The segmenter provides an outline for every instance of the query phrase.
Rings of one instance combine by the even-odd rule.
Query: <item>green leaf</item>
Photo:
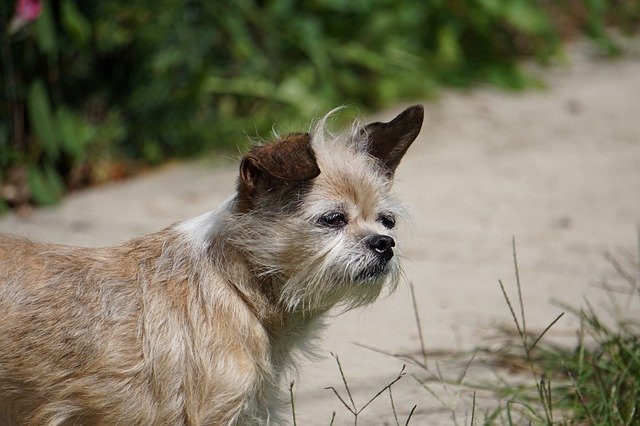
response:
[[[38,141],[42,143],[44,150],[50,159],[56,159],[59,154],[59,139],[54,118],[52,114],[51,107],[45,84],[41,79],[37,79],[31,86],[29,90],[27,102],[28,113],[30,122]]]
[[[497,86],[510,90],[520,90],[537,85],[536,81],[531,77],[530,77],[516,65],[512,64],[494,64],[485,69],[485,74],[488,81]]]
[[[49,165],[47,165],[41,170],[34,166],[30,166],[27,178],[34,202],[41,205],[49,205],[57,203],[63,194],[64,190],[64,185],[60,177],[53,167]]]
[[[445,64],[454,64],[458,62],[462,55],[460,47],[457,39],[457,35],[454,27],[450,25],[446,25],[441,27],[438,32],[438,56],[441,62]]]
[[[84,154],[86,146],[95,135],[96,131],[95,127],[87,123],[71,111],[65,108],[62,108],[57,111],[57,121],[61,139],[61,149],[75,159],[81,158]]]
[[[61,5],[61,13],[62,25],[70,36],[81,46],[86,46],[90,41],[92,33],[92,28],[89,22],[78,9],[74,1],[72,0],[64,0]]]
[[[549,23],[542,11],[533,4],[525,0],[509,1],[505,3],[503,13],[506,20],[517,29],[527,33],[536,34],[545,32],[549,28]]]
[[[165,157],[163,152],[160,146],[157,141],[148,139],[143,142],[142,149],[142,153],[145,160],[151,164],[157,164],[161,162]]]
[[[368,49],[360,43],[356,41],[351,41],[338,47],[333,54],[340,61],[356,64],[370,69],[376,71],[385,71],[389,66],[387,58],[374,50]]]
[[[54,21],[51,9],[51,1],[42,1],[43,8],[41,14],[35,23],[35,31],[37,44],[41,51],[51,57],[56,57],[58,53],[57,36],[56,34]]]
[[[297,97],[302,90],[297,87],[291,87],[291,84],[287,84],[282,87],[276,87],[271,81],[256,79],[234,78],[223,78],[215,76],[209,76],[204,81],[201,87],[203,92],[207,94],[228,94],[255,98],[287,104],[303,110],[305,109],[304,99]]]

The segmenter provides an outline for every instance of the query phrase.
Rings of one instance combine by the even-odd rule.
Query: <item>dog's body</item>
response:
[[[294,354],[307,350],[329,309],[339,305],[347,309],[374,301],[385,284],[396,285],[400,266],[393,256],[395,215],[400,213],[390,191],[394,170],[422,125],[422,107],[411,107],[390,123],[373,123],[358,131],[345,143],[323,140],[324,133],[293,135],[250,151],[242,161],[237,193],[217,210],[116,247],[91,249],[34,243],[15,237],[0,235],[0,424],[245,424],[277,422],[282,376],[293,364]]]

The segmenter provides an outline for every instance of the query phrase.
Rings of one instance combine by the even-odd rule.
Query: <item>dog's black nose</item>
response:
[[[393,251],[392,249],[395,245],[395,241],[391,237],[384,235],[377,234],[370,237],[368,243],[371,248],[386,261],[390,260],[393,256]]]

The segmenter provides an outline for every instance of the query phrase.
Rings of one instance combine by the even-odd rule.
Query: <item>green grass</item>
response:
[[[521,287],[514,244],[514,261],[519,299],[520,319],[515,315],[511,301],[501,284],[504,296],[519,334],[522,352],[519,358],[509,360],[502,358],[504,365],[524,360],[533,378],[534,385],[522,388],[506,384],[494,388],[497,393],[512,396],[504,407],[507,412],[507,423],[512,425],[511,407],[515,404],[525,408],[521,413],[522,418],[538,424],[640,425],[640,412],[638,406],[640,399],[640,319],[637,302],[640,297],[640,247],[636,259],[628,253],[618,256],[606,255],[615,272],[614,282],[603,282],[602,287],[609,302],[606,308],[598,310],[585,298],[582,307],[563,304],[558,305],[580,321],[576,344],[572,346],[556,344],[537,339],[530,345],[532,336],[525,329],[524,305],[521,296]],[[554,321],[542,334],[552,326]]]
[[[606,255],[616,275],[611,282],[603,282],[602,287],[609,303],[606,308],[597,310],[586,298],[581,307],[564,304],[557,304],[563,311],[541,333],[535,334],[527,330],[525,310],[514,242],[513,253],[518,301],[514,302],[500,281],[500,287],[517,333],[509,333],[506,329],[501,331],[506,340],[501,349],[478,348],[474,349],[472,359],[481,358],[491,365],[499,379],[491,382],[465,383],[461,380],[437,379],[449,386],[456,385],[467,391],[474,390],[472,411],[476,411],[475,392],[481,392],[488,398],[498,402],[493,409],[485,410],[483,420],[473,419],[470,424],[541,424],[640,425],[640,316],[638,311],[640,298],[640,246],[636,257],[627,252],[619,256]],[[580,320],[576,343],[572,345],[559,344],[547,341],[544,336],[565,313]],[[468,353],[456,355],[469,357]]]

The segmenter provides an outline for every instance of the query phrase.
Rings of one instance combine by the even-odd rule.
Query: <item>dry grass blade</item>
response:
[[[332,353],[331,354],[335,359],[337,363],[340,373],[343,382],[347,393],[354,411],[358,411],[349,388],[348,383],[345,376],[338,356]]]
[[[457,379],[457,384],[462,384],[463,381],[466,375],[471,364],[474,360],[476,357],[478,352],[476,350],[468,361],[465,365],[463,370]]]
[[[512,426],[514,423],[512,416],[512,411],[513,399],[510,400],[506,402],[506,410],[508,422],[509,425]]]
[[[427,366],[409,355],[399,354],[395,354],[363,344],[355,342],[351,342],[355,345],[374,352],[393,358],[403,361],[418,367],[428,372]]]
[[[295,381],[291,381],[289,389],[290,393],[290,401],[292,412],[292,416],[293,426],[297,426],[295,411],[294,397],[293,390],[294,385]]]
[[[421,323],[419,316],[415,294],[414,284],[410,280],[409,285],[416,324],[419,336],[421,353],[423,358],[422,362],[425,366],[427,362],[427,355]]]
[[[562,312],[550,323],[536,339],[531,346],[527,349],[529,353],[531,352],[536,345],[540,340],[555,323],[566,313]]]
[[[412,374],[411,377],[413,377],[416,382],[424,389],[428,392],[444,407],[449,411],[453,411],[449,404],[441,398],[440,397],[434,390],[429,387],[426,381],[422,381],[416,376]]]
[[[389,393],[392,410],[394,417],[394,421],[395,419],[396,426],[399,426],[399,422],[395,405],[394,401],[391,387],[388,388]]]
[[[398,421],[391,388],[394,384],[404,377],[405,373],[406,365],[403,365],[397,377],[386,385],[371,398],[360,408],[356,406],[350,390],[338,356],[332,353],[331,354],[335,358],[346,390],[348,394],[351,405],[349,405],[336,389],[332,386],[324,388],[327,390],[331,390],[345,407],[354,417],[354,425],[357,425],[358,421],[358,416],[376,399],[383,393],[388,390],[390,395],[394,416],[398,425]]]
[[[640,224],[638,224],[637,227],[637,279],[639,284],[637,288],[637,289],[640,294]]]
[[[638,286],[638,280],[626,271],[625,267],[608,251],[605,255],[610,264],[613,266],[617,273],[627,281],[631,286],[637,290],[640,289]]]
[[[391,386],[403,378],[406,373],[404,372],[406,367],[407,366],[403,365],[400,372],[397,377],[382,389],[375,395],[359,410],[358,409],[358,414],[361,412],[370,404],[381,394],[386,390],[391,388]]]
[[[409,414],[405,423],[405,426],[408,426],[411,418],[413,415],[417,407],[417,405],[414,405]]]
[[[525,342],[522,329],[516,315],[511,303],[511,302],[507,294],[503,284],[501,280],[498,280],[501,289],[504,297],[509,309],[519,334],[524,343]]]
[[[476,392],[474,389],[473,396],[472,405],[471,422],[471,426],[474,426],[475,421],[475,417],[476,399]]]
[[[516,248],[515,237],[512,237],[512,246],[513,258],[515,273],[519,302],[521,314],[522,328],[524,343],[525,347],[527,347],[527,337],[525,316],[524,309],[524,305],[522,295],[521,284],[518,263],[517,259]]]
[[[349,411],[354,415],[358,415],[357,414],[344,400],[335,388],[331,386],[323,388],[327,390],[332,390],[337,397],[340,401],[347,409]]]
[[[573,388],[575,392],[578,397],[578,400],[582,406],[588,418],[591,425],[597,425],[593,418],[591,411],[588,406],[585,402],[585,400],[583,396],[579,390],[577,384],[573,375],[569,369],[567,369],[566,372],[572,383]]]

